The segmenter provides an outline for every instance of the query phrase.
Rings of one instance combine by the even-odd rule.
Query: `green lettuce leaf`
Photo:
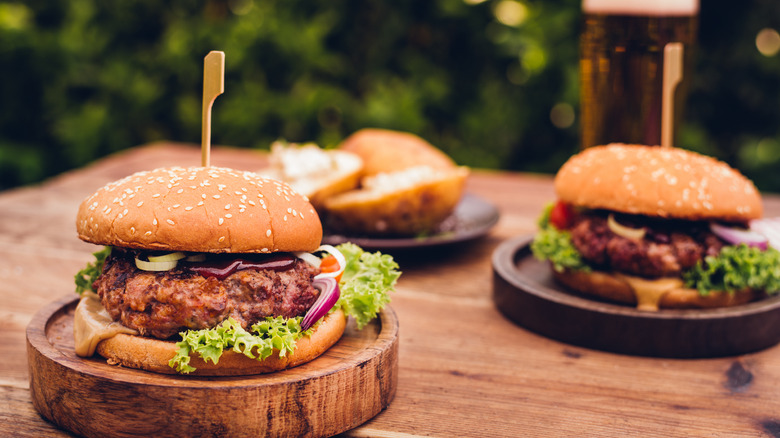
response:
[[[103,267],[105,260],[110,254],[112,249],[110,246],[106,246],[101,250],[94,253],[95,261],[93,262],[89,262],[85,268],[81,270],[75,275],[76,293],[81,294],[86,291],[92,291],[92,285],[97,278],[102,272]]]
[[[283,357],[289,352],[294,351],[296,342],[300,337],[311,335],[312,329],[301,331],[301,325],[302,317],[289,318],[277,317],[268,317],[252,326],[251,332],[244,329],[232,316],[216,327],[210,329],[196,330],[190,330],[181,333],[182,340],[177,343],[177,354],[169,361],[169,365],[181,373],[189,373],[196,370],[190,365],[191,353],[196,353],[206,362],[218,363],[222,354],[226,349],[243,354],[252,359],[262,360],[270,356],[275,349],[279,351],[279,355]]]
[[[374,253],[365,252],[361,247],[351,243],[345,243],[336,247],[345,257],[347,263],[339,285],[341,294],[337,305],[354,318],[359,329],[369,323],[390,300],[389,293],[394,290],[394,286],[400,274],[397,264],[392,257],[378,252]]]
[[[559,230],[550,223],[549,219],[553,204],[549,204],[543,212],[538,221],[538,225],[540,229],[535,236],[531,246],[531,250],[533,254],[538,260],[551,262],[554,268],[557,272],[561,272],[566,269],[577,270],[590,271],[591,269],[584,261],[581,255],[573,245],[571,239],[571,234],[567,231],[563,230]]]
[[[706,256],[703,262],[699,261],[694,268],[684,273],[683,277],[687,286],[696,288],[701,295],[707,295],[713,291],[721,291],[732,292],[748,288],[756,290],[762,290],[770,294],[780,292],[780,251],[770,248],[764,251],[743,244],[736,246],[724,246],[718,256]]]

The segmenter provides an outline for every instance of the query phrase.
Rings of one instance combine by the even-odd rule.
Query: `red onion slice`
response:
[[[330,310],[336,303],[340,295],[340,290],[338,286],[338,282],[332,277],[319,277],[314,279],[312,285],[320,291],[320,295],[313,305],[307,312],[304,317],[301,326],[302,330],[307,330],[330,311]]]
[[[780,217],[775,217],[773,218],[765,218],[751,221],[750,225],[750,229],[763,235],[768,240],[769,246],[776,249],[780,249]]]
[[[710,228],[712,232],[724,240],[735,245],[743,243],[751,247],[756,247],[762,250],[766,250],[768,246],[768,240],[764,235],[754,230],[729,227],[715,223],[710,223]]]

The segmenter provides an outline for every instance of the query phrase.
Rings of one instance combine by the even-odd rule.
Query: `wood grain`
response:
[[[392,301],[399,322],[398,383],[395,398],[384,412],[343,435],[372,437],[447,436],[484,437],[529,436],[756,436],[780,436],[780,348],[774,347],[750,354],[713,359],[684,360],[629,356],[588,349],[551,340],[515,325],[493,306],[491,254],[507,239],[534,232],[541,207],[555,198],[550,176],[475,170],[467,183],[467,190],[498,205],[502,215],[492,233],[484,239],[455,247],[395,254],[404,272]],[[198,146],[161,143],[124,152],[37,186],[0,193],[0,333],[0,436],[41,437],[70,435],[38,416],[31,403],[26,358],[25,328],[39,309],[69,295],[74,273],[85,264],[94,248],[76,239],[74,221],[77,204],[97,187],[135,171],[159,165],[198,165],[200,157]],[[213,147],[211,164],[249,170],[266,162],[261,153]],[[780,197],[765,196],[765,215],[780,216]]]

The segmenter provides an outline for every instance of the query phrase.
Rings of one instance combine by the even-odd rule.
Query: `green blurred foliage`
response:
[[[226,52],[226,91],[214,104],[212,143],[265,149],[277,138],[332,146],[357,129],[372,126],[415,132],[444,150],[460,163],[473,166],[553,173],[578,147],[578,39],[580,20],[580,0],[397,0],[392,2],[379,0],[174,0],[167,2],[144,0],[108,2],[94,0],[0,1],[0,189],[32,183],[116,151],[157,140],[200,142],[203,57],[212,49]],[[773,177],[780,167],[780,117],[776,111],[780,97],[780,60],[756,51],[755,36],[762,28],[780,28],[778,8],[771,0],[752,1],[736,11],[708,1],[702,4],[699,57],[679,144],[718,156],[743,169],[765,190],[780,191],[780,179]]]

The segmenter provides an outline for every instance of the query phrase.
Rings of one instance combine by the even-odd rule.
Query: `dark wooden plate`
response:
[[[91,437],[156,436],[330,436],[353,428],[372,418],[389,405],[395,394],[397,383],[398,321],[392,309],[385,309],[375,321],[358,331],[351,320],[342,338],[320,357],[306,364],[280,372],[265,375],[232,377],[197,377],[159,374],[108,365],[102,357],[82,358],[75,355],[72,327],[74,311],[77,301],[70,297],[51,304],[37,313],[27,328],[28,361],[33,405],[40,414],[60,427],[80,435]]]
[[[677,358],[701,358],[739,355],[767,348],[780,342],[780,295],[739,306],[719,309],[695,310],[662,310],[655,312],[641,311],[628,306],[597,301],[568,292],[553,280],[549,266],[533,257],[529,247],[532,237],[526,236],[506,240],[493,252],[493,300],[498,309],[511,320],[524,327],[545,336],[570,344],[607,351],[634,355]]]
[[[352,235],[347,235],[336,233],[330,233],[326,228],[323,243],[334,245],[347,242],[355,243],[365,250],[416,249],[446,245],[468,241],[484,236],[495,226],[499,219],[500,215],[498,208],[493,204],[477,195],[466,193],[461,200],[450,217],[445,220],[436,232],[429,236],[415,237],[387,237]]]

